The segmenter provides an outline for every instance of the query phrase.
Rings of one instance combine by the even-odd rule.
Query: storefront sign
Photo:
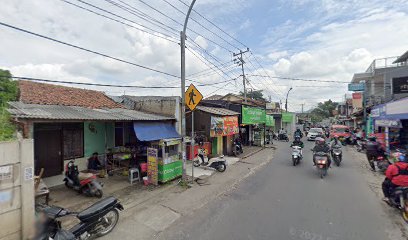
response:
[[[269,115],[266,115],[266,126],[275,126],[275,122],[273,116]]]
[[[210,137],[225,136],[233,135],[239,133],[238,122],[238,117],[236,116],[216,117],[211,116],[211,120]]]
[[[365,87],[365,83],[352,83],[348,84],[348,91],[364,91]]]
[[[266,103],[266,105],[265,105],[267,110],[277,109],[276,108],[276,103],[274,102],[270,103]]]
[[[392,79],[392,83],[393,93],[396,94],[408,93],[408,77],[402,77],[398,78],[394,78]]]
[[[266,117],[266,113],[264,109],[255,108],[242,106],[242,124],[261,124],[265,123]]]
[[[147,173],[148,179],[150,184],[158,185],[158,150],[154,148],[147,148],[147,162],[148,166]]]
[[[387,115],[399,114],[400,115],[402,114],[403,116],[399,116],[398,119],[407,119],[405,118],[408,114],[408,98],[404,98],[396,101],[387,103],[386,105],[386,109],[385,111]]]
[[[282,122],[288,123],[292,123],[293,121],[293,117],[294,117],[293,113],[289,113],[285,112],[286,113],[282,113]]]
[[[374,121],[376,126],[389,127],[398,128],[402,128],[402,126],[400,120],[396,120],[382,119],[378,119]]]
[[[362,108],[362,93],[353,93],[352,96],[352,104],[353,108]]]

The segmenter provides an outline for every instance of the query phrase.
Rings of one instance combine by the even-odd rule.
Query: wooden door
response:
[[[44,169],[44,177],[47,177],[59,175],[63,172],[62,147],[61,140],[61,130],[40,130],[34,132],[34,144],[35,166],[35,172],[38,173],[42,167]]]

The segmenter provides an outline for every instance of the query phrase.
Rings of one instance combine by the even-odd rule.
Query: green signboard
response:
[[[282,113],[282,122],[289,123],[293,122],[294,115],[293,113],[289,113],[286,112]]]
[[[275,122],[273,116],[269,115],[266,115],[266,126],[275,126]]]
[[[242,106],[242,124],[261,124],[265,123],[266,119],[266,114],[265,109],[263,109],[248,107]]]

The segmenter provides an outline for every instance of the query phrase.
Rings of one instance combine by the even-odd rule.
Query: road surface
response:
[[[382,203],[369,188],[365,179],[359,172],[358,163],[351,158],[350,150],[343,149],[344,159],[340,167],[332,165],[327,177],[321,180],[312,164],[312,142],[305,142],[304,159],[300,166],[292,166],[289,143],[276,142],[277,148],[273,160],[261,170],[242,183],[237,189],[213,202],[189,216],[185,217],[159,235],[157,239],[209,239],[236,240],[240,239],[295,240],[376,240],[401,239],[392,236],[397,229],[386,214]]]

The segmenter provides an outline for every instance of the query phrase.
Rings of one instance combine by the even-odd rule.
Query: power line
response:
[[[92,10],[79,5],[73,3],[66,0],[60,0],[66,3],[76,7],[92,13],[111,20],[127,26],[138,30],[152,35],[169,41],[174,43],[178,44],[178,39],[176,39],[171,36],[166,34],[134,22],[133,21],[126,18],[121,17],[121,19],[125,19],[125,20],[133,23],[143,27],[152,31],[154,31],[153,33],[124,22],[110,17],[106,15],[96,12]],[[163,36],[160,35],[155,33],[156,32],[162,34]],[[111,13],[111,14],[115,16],[115,14]]]
[[[281,79],[297,81],[305,81],[322,82],[339,83],[349,83],[351,82],[341,81],[331,81],[327,80],[309,79],[295,78],[289,77],[271,76],[262,75],[255,74],[250,76],[253,76],[264,77],[268,78]]]
[[[111,59],[124,63],[128,64],[151,71],[169,76],[176,78],[179,78],[179,76],[159,70],[155,69],[125,60],[102,53],[82,47],[75,45],[59,40],[36,33],[17,27],[1,22],[0,21],[0,25],[14,29],[23,32],[42,38],[62,44],[68,46],[85,51],[91,53]]]

